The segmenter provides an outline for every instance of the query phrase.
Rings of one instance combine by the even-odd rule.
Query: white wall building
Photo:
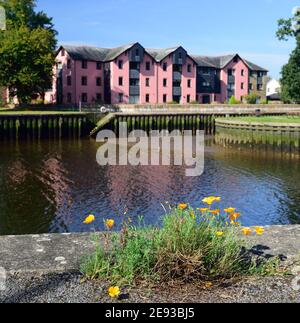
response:
[[[267,95],[266,93],[267,99],[272,100],[280,100],[280,96],[281,88],[280,82],[275,79],[271,79],[267,84]]]

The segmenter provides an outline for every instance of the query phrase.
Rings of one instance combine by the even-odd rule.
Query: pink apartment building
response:
[[[82,46],[61,46],[57,52],[56,64],[54,68],[53,89],[46,94],[46,100],[51,103],[66,104],[89,104],[96,103],[119,104],[161,104],[175,102],[186,104],[193,102],[206,103],[216,102],[225,103],[233,96],[240,100],[251,92],[250,75],[257,72],[266,76],[268,71],[241,58],[238,54],[218,57],[190,56],[184,48],[180,46],[166,49],[146,49],[137,43],[116,48],[110,49]]]

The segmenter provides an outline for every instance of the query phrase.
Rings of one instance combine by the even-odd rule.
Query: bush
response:
[[[237,100],[234,96],[232,96],[229,101],[229,104],[232,105],[241,104],[241,101]]]
[[[201,209],[196,211],[185,205],[172,210],[169,214],[164,217],[162,228],[141,227],[143,228],[124,226],[121,234],[105,234],[104,247],[98,246],[94,254],[84,260],[81,270],[87,277],[94,279],[105,279],[113,283],[128,284],[142,280],[153,282],[167,283],[176,280],[184,282],[203,281],[231,278],[235,276],[252,274],[264,271],[265,262],[259,265],[259,272],[257,265],[249,255],[244,246],[245,244],[239,233],[237,218],[241,215],[234,211],[230,214],[221,215],[221,210]],[[263,228],[256,228],[258,235],[263,233]],[[247,228],[246,235],[250,234],[251,230]]]
[[[188,104],[194,105],[198,105],[200,103],[196,100],[192,101]]]
[[[251,93],[253,94],[250,94],[246,96],[245,97],[246,102],[249,104],[257,104],[259,97],[257,94]]]
[[[266,99],[264,99],[260,101],[260,104],[266,105],[269,104],[268,100]]]
[[[176,101],[171,101],[166,104],[174,105],[178,105],[180,103]]]

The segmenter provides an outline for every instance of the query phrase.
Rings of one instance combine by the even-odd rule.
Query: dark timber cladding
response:
[[[38,115],[28,115],[24,114],[16,115],[11,114],[9,115],[0,115],[0,140],[5,139],[13,139],[30,138],[34,139],[47,138],[75,137],[79,138],[83,136],[86,136],[92,127],[91,123],[87,116],[78,114]]]
[[[198,129],[204,131],[207,135],[211,135],[215,133],[215,121],[217,118],[232,117],[240,117],[241,113],[198,113],[194,112],[176,113],[165,113],[161,112],[152,114],[140,112],[135,114],[133,113],[111,113],[101,120],[99,121],[97,125],[90,134],[90,136],[95,137],[99,131],[106,129],[114,131],[118,136],[119,132],[119,124],[122,122],[127,124],[128,131],[139,130],[143,130],[149,132],[152,130],[167,130],[169,131],[178,130],[182,131],[187,130],[192,130],[194,135]],[[286,113],[281,113],[272,112],[267,115],[283,115]],[[254,114],[254,112],[243,113],[244,116],[249,116]]]

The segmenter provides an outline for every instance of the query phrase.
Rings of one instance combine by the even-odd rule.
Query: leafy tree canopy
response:
[[[280,19],[278,22],[279,28],[277,32],[277,37],[281,40],[286,40],[290,37],[295,37],[297,45],[295,50],[291,54],[289,61],[286,65],[283,66],[281,74],[281,98],[284,102],[289,103],[300,103],[300,6],[299,8],[295,8],[293,12],[294,16],[289,19]]]
[[[5,8],[7,20],[6,23],[7,30],[0,32],[0,86],[8,87],[10,92],[11,96],[17,95],[20,103],[25,103],[29,102],[34,94],[39,94],[43,95],[47,89],[51,87],[52,79],[52,71],[55,57],[54,56],[56,45],[56,33],[52,21],[44,12],[35,12],[35,0],[0,0],[0,5]]]

